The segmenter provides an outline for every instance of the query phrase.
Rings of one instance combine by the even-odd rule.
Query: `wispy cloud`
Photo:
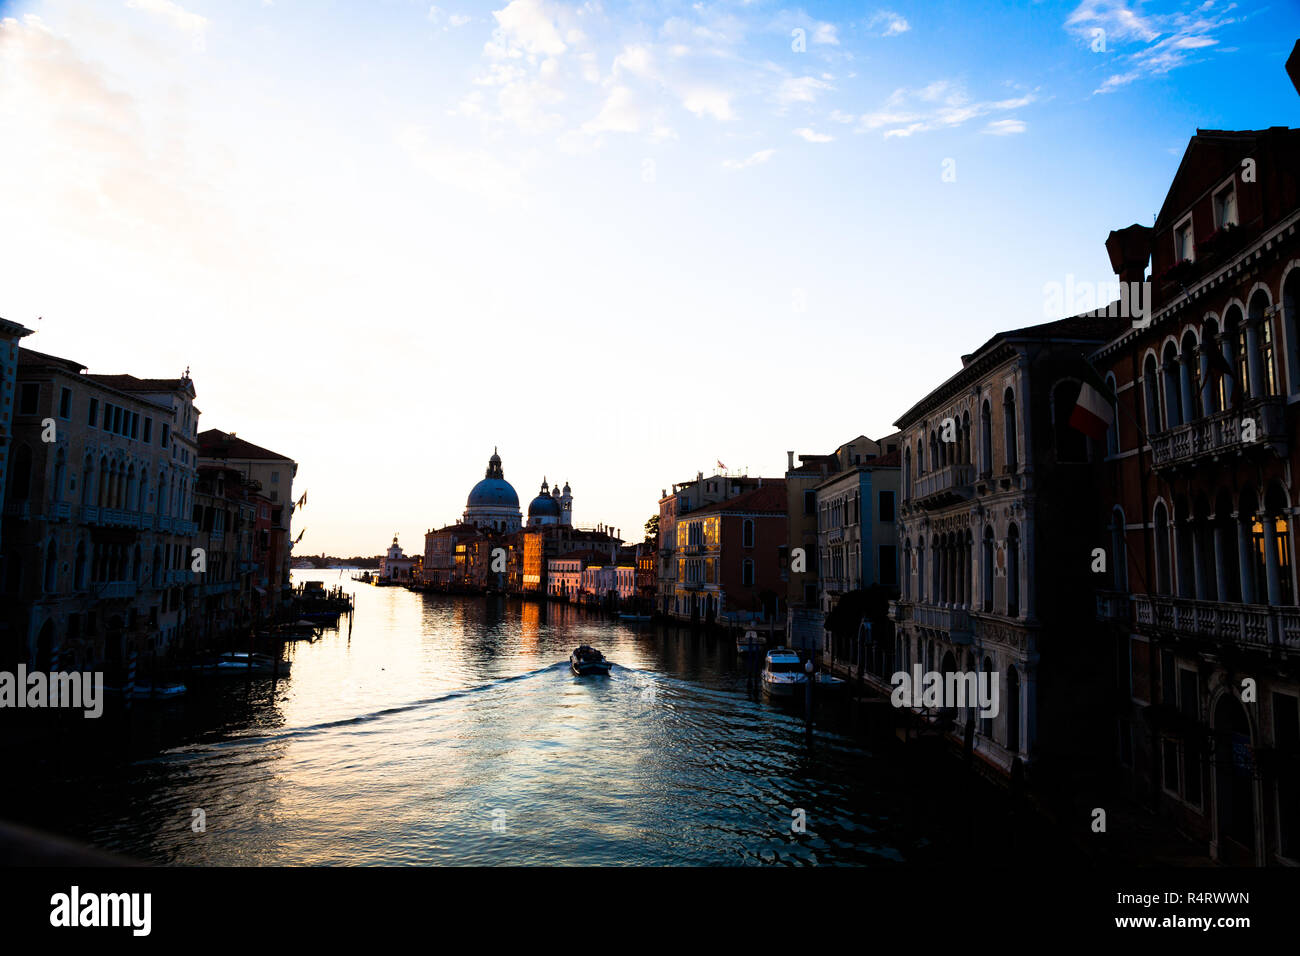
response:
[[[821,92],[833,89],[832,85],[828,81],[812,76],[803,76],[799,77],[788,77],[782,81],[776,92],[776,99],[779,104],[786,105],[800,102],[813,103]]]
[[[794,130],[794,134],[799,136],[808,142],[813,143],[826,143],[831,142],[835,139],[832,135],[818,133],[810,128],[800,128]]]
[[[860,128],[867,131],[882,130],[885,138],[906,137],[922,131],[956,127],[991,114],[1014,111],[1034,102],[1037,96],[1032,92],[1006,99],[972,101],[962,84],[947,80],[940,80],[918,89],[899,88],[879,108],[860,117]]]
[[[744,159],[738,160],[725,160],[722,164],[724,168],[731,170],[738,170],[766,163],[775,153],[775,149],[770,148],[754,152]]]
[[[906,19],[893,11],[882,10],[875,13],[867,22],[868,29],[874,30],[879,28],[883,31],[878,35],[885,37],[897,36],[910,31],[910,25]]]
[[[127,8],[151,14],[161,19],[177,30],[191,37],[196,48],[202,49],[206,32],[209,26],[209,20],[205,17],[187,10],[171,0],[127,0],[126,4]]]
[[[1217,13],[1215,0],[1205,0],[1189,12],[1184,11],[1166,14],[1142,14],[1121,0],[1083,0],[1066,19],[1064,28],[1083,42],[1094,43],[1099,36],[1117,52],[1131,44],[1143,44],[1142,48],[1120,54],[1124,69],[1108,76],[1093,93],[1108,93],[1141,79],[1160,75],[1197,61],[1197,53],[1220,44],[1215,33],[1238,21],[1238,17],[1227,15],[1238,6],[1230,2]]]
[[[1027,127],[1025,122],[1017,119],[1004,119],[989,122],[981,132],[993,135],[1011,135],[1025,132]]]

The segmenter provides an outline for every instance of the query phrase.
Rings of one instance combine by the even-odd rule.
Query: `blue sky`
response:
[[[452,2],[351,2],[0,2],[0,178],[12,226],[0,232],[0,315],[38,328],[30,347],[72,357],[98,371],[167,376],[192,367],[205,427],[220,427],[296,457],[309,498],[302,551],[378,552],[395,528],[411,550],[424,530],[456,519],[495,445],[525,506],[544,476],[573,484],[577,523],[615,525],[634,538],[664,487],[716,464],[780,475],[787,450],[823,453],[859,433],[877,436],[995,330],[1045,321],[1044,284],[1111,280],[1103,243],[1109,229],[1152,219],[1194,129],[1296,125],[1300,102],[1282,67],[1300,26],[1293,3],[891,3],[887,4]]]

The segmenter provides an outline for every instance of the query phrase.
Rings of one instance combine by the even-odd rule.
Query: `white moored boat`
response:
[[[792,696],[806,684],[807,676],[804,670],[804,666],[797,653],[785,647],[779,647],[768,651],[761,677],[763,690],[772,696]]]

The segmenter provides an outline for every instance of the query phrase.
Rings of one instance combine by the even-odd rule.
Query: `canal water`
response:
[[[287,645],[293,668],[288,678],[196,680],[185,697],[167,704],[116,705],[98,721],[72,714],[6,715],[0,750],[19,783],[0,789],[0,815],[144,861],[182,865],[567,864],[974,864],[1001,864],[1069,855],[1059,837],[1035,832],[1010,810],[1008,795],[954,771],[936,772],[893,741],[862,736],[845,703],[824,702],[814,732],[807,733],[802,703],[772,703],[754,691],[752,671],[730,640],[657,625],[622,623],[576,608],[511,600],[430,595],[351,582],[350,572],[320,571],[294,574],[356,591],[356,611],[318,641]],[[608,677],[576,678],[566,666],[569,652],[581,642],[597,646],[616,664]]]

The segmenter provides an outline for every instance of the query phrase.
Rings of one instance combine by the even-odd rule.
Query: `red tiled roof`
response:
[[[210,429],[199,434],[200,455],[207,458],[226,459],[252,459],[293,461],[286,456],[261,447],[236,436],[216,429]]]
[[[787,508],[787,492],[785,479],[764,478],[762,486],[728,500],[702,506],[682,516],[682,520],[688,520],[702,514],[737,511],[786,514]]]
[[[87,373],[88,378],[122,391],[135,392],[170,392],[192,388],[192,380],[183,377],[170,379],[155,378],[141,379],[129,374],[109,374]]]
[[[55,356],[20,346],[18,356],[18,365],[40,365],[53,364],[77,373],[84,371],[86,366],[72,360]]]

